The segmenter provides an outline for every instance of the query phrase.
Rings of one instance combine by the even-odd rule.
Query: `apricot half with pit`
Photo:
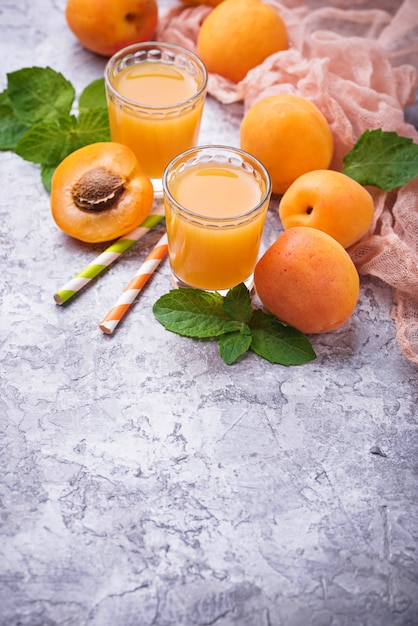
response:
[[[54,173],[52,179],[50,204],[53,218],[58,227],[71,236],[79,240],[91,243],[104,242],[123,236],[142,222],[149,213],[152,207],[154,196],[152,183],[142,170],[134,153],[127,146],[114,142],[100,142],[85,146],[71,153],[59,164]]]

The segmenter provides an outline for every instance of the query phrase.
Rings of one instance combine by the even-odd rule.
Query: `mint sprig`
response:
[[[28,128],[28,125],[20,120],[14,113],[10,99],[7,90],[0,93],[0,150],[14,151],[20,138]]]
[[[75,90],[71,83],[60,73],[48,68],[34,67],[30,68],[24,68],[11,73],[7,74],[7,89],[12,108],[17,118],[26,124],[31,125],[64,115],[69,114],[75,97]]]
[[[101,141],[110,141],[110,134],[104,84],[104,79],[96,79],[84,89],[79,98],[78,107],[74,107],[76,95],[73,85],[60,73],[49,67],[30,67],[7,74],[7,89],[0,94],[0,150],[16,152],[22,159],[41,165],[41,178],[46,190],[50,191],[53,172],[59,164],[68,154],[85,145]]]
[[[400,136],[396,132],[384,131],[380,129],[366,130],[359,138],[354,146],[343,158],[343,173],[354,179],[363,186],[370,185],[378,187],[387,192],[404,185],[418,176],[418,144],[413,143],[412,139]]]
[[[216,292],[208,292],[198,289],[184,288],[172,290],[159,298],[152,308],[156,318],[167,330],[185,336],[197,339],[218,339],[220,355],[229,366],[250,350],[273,363],[285,365],[300,365],[315,359],[316,355],[307,337],[299,331],[282,323],[274,316],[266,313],[260,309],[252,309],[250,293],[243,282],[232,289],[224,296]]]

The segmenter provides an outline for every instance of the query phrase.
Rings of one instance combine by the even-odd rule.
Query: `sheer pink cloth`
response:
[[[404,108],[414,103],[418,81],[418,0],[380,0],[378,10],[370,0],[352,0],[350,9],[343,8],[347,0],[268,0],[282,16],[287,26],[290,44],[289,49],[273,55],[248,73],[244,80],[237,84],[216,75],[209,76],[209,93],[224,104],[243,100],[245,110],[261,97],[279,93],[294,93],[309,99],[318,106],[328,120],[334,136],[335,148],[332,169],[341,169],[343,157],[365,130],[378,128],[411,138],[418,144],[418,130],[405,121]],[[374,188],[370,189],[375,199],[375,219],[369,233],[349,250],[359,272],[375,276],[394,288],[393,314],[399,347],[407,358],[418,365],[418,178],[403,187],[388,194]],[[211,9],[203,5],[193,8],[180,5],[160,18],[158,39],[178,43],[194,51],[199,27]]]

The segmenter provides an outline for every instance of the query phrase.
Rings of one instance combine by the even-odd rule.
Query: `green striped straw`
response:
[[[160,203],[138,227],[134,229],[124,236],[120,238],[99,255],[95,260],[79,272],[60,289],[54,295],[54,299],[57,304],[61,305],[67,302],[90,282],[91,280],[95,278],[132,246],[151,229],[164,219],[164,206]]]

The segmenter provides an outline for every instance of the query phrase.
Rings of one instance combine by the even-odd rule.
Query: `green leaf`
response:
[[[243,282],[228,291],[223,301],[223,312],[230,318],[246,323],[250,320],[252,314],[251,299],[249,291]]]
[[[408,138],[400,136],[395,132],[390,132],[378,130],[366,130],[360,137],[351,151],[346,154],[343,160],[343,173],[349,176],[362,185],[373,185],[388,192],[407,183],[418,176],[418,145]]]
[[[241,329],[241,322],[233,320],[226,316],[222,310],[223,298],[220,294],[207,292],[196,289],[186,288],[172,290],[159,298],[153,307],[153,312],[156,318],[166,329],[181,335],[196,338],[212,338]]]
[[[1,92],[0,93],[0,106],[8,105],[11,106],[7,88]]]
[[[255,310],[250,323],[252,334],[252,339],[251,348],[254,352],[273,363],[285,365],[300,365],[315,359],[316,355],[309,341],[304,334],[294,328],[281,323],[274,315],[267,314],[260,310]]]
[[[25,124],[32,125],[59,117],[70,113],[75,96],[74,86],[61,74],[50,68],[33,67],[19,70],[8,74],[8,93],[13,110],[18,119]]]
[[[81,111],[78,117],[78,125],[76,130],[78,139],[81,147],[82,146],[93,143],[110,141],[110,132],[107,109],[88,109]]]
[[[196,338],[218,338],[220,355],[229,366],[250,349],[260,356],[274,363],[285,365],[300,365],[317,357],[307,337],[299,331],[280,322],[275,316],[267,314],[260,310],[252,311],[250,293],[243,283],[228,291],[225,298],[218,293],[207,292],[197,289],[184,288],[173,290],[159,298],[153,307],[154,316],[166,329],[184,336]],[[248,319],[248,324],[242,320]]]
[[[8,74],[8,89],[0,93],[0,150],[11,150],[26,160],[41,165],[41,179],[46,190],[50,192],[52,175],[59,163],[69,154],[86,145],[98,142],[107,142],[111,140],[104,83],[103,78],[92,81],[81,93],[78,104],[78,118],[71,114],[75,97],[74,87],[63,75],[49,68],[32,67],[19,70]]]
[[[222,335],[219,339],[219,348],[220,354],[226,364],[230,365],[236,361],[237,359],[248,351],[251,345],[252,337],[251,329],[245,324],[239,331]]]
[[[102,108],[107,110],[107,105],[104,79],[100,78],[93,81],[83,90],[80,96],[78,104],[80,111],[87,109],[98,109]]]
[[[62,159],[79,146],[80,142],[77,141],[77,119],[71,116],[61,118],[43,122],[35,125],[25,132],[18,143],[16,149],[16,153],[24,159],[31,162],[50,166],[59,164]]]
[[[13,110],[6,91],[3,91],[0,95],[0,150],[9,150],[14,151],[18,142],[28,127],[27,125],[22,123],[16,116]]]
[[[51,192],[52,178],[54,172],[56,168],[56,166],[41,165],[41,179],[46,191]]]
[[[70,153],[88,144],[110,140],[107,111],[97,110],[85,110],[78,118],[69,115],[34,125],[25,132],[18,143],[15,150],[18,155],[28,161],[48,166],[57,165]]]

